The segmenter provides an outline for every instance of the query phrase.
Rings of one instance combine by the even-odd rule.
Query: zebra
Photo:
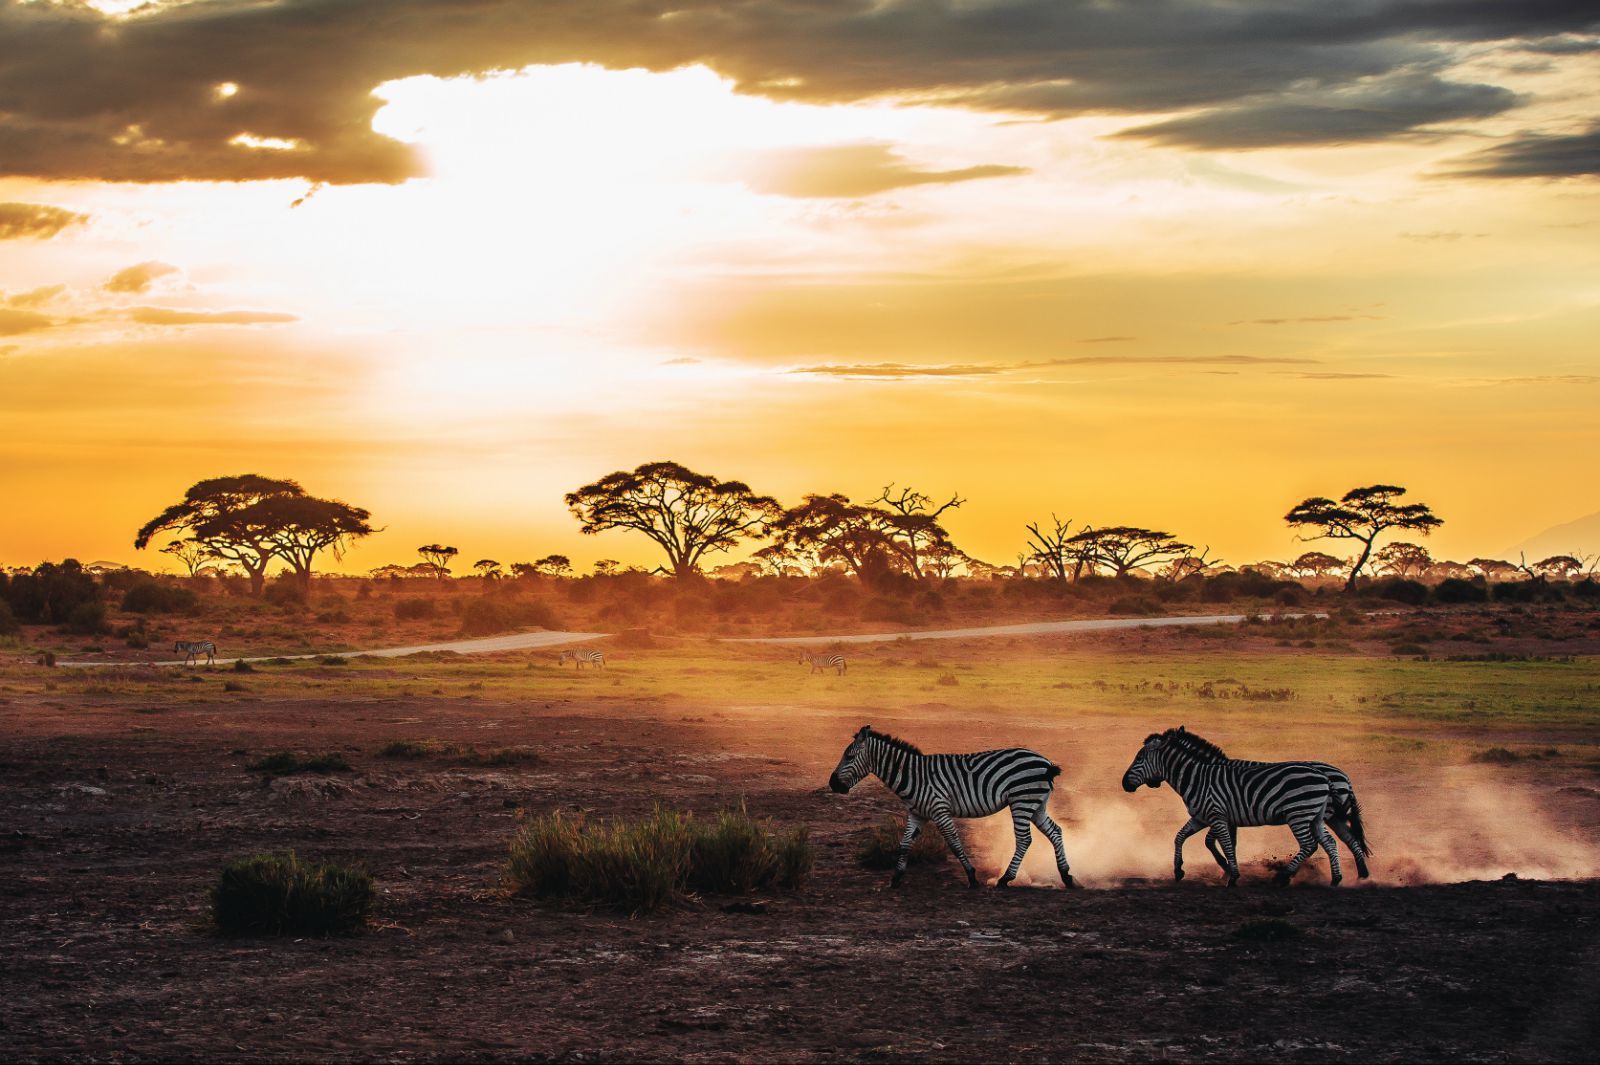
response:
[[[812,675],[828,668],[834,668],[838,675],[844,675],[848,667],[845,659],[842,655],[834,653],[816,654],[802,650],[799,664],[803,665],[810,664]]]
[[[580,649],[578,650],[564,650],[559,653],[558,665],[565,665],[569,658],[575,663],[575,668],[581,670],[587,664],[593,664],[596,668],[605,669],[604,654],[598,650]]]
[[[1373,852],[1365,836],[1360,807],[1348,774],[1337,767],[1324,762],[1307,762],[1306,764],[1321,771],[1328,778],[1331,792],[1330,806],[1325,816],[1325,823],[1353,854],[1359,879],[1367,879],[1370,874],[1367,860]],[[1206,833],[1205,844],[1221,869],[1226,873],[1228,866],[1213,828]]]
[[[185,654],[184,665],[197,664],[197,657],[202,654],[206,656],[208,664],[214,664],[216,651],[216,647],[213,641],[175,641],[173,652]]]
[[[1325,821],[1334,798],[1328,775],[1316,764],[1303,762],[1266,763],[1228,759],[1221,749],[1181,727],[1149,735],[1123,777],[1123,790],[1133,793],[1142,785],[1154,788],[1166,780],[1183,799],[1191,817],[1178,832],[1174,844],[1174,878],[1183,879],[1182,846],[1191,835],[1209,826],[1224,854],[1228,887],[1235,886],[1239,877],[1233,834],[1236,827],[1287,823],[1300,845],[1300,851],[1275,879],[1285,885],[1320,844],[1328,855],[1333,885],[1342,882],[1338,851]]]
[[[909,849],[926,821],[933,821],[966,873],[970,889],[980,886],[953,819],[985,817],[1010,806],[1016,842],[1015,856],[995,886],[1003,890],[1014,880],[1031,840],[1031,828],[1037,826],[1051,842],[1064,887],[1078,887],[1071,875],[1061,830],[1048,814],[1047,804],[1061,768],[1033,750],[1010,748],[966,754],[925,755],[914,745],[864,725],[853,735],[828,783],[833,792],[844,794],[868,775],[875,775],[906,803],[907,815],[891,887],[898,887],[905,873]]]

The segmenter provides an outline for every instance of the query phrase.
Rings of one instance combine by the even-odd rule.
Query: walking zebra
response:
[[[1321,762],[1306,762],[1305,764],[1321,771],[1328,778],[1331,793],[1330,804],[1324,820],[1332,831],[1351,851],[1355,861],[1359,880],[1370,876],[1367,859],[1373,853],[1365,836],[1360,807],[1349,776],[1336,766]],[[1228,867],[1214,830],[1208,830],[1204,843],[1221,869],[1226,873]]]
[[[208,664],[214,664],[216,649],[214,641],[175,641],[173,652],[185,654],[184,665],[197,664],[197,656],[204,654]]]
[[[1279,884],[1286,884],[1320,844],[1329,856],[1332,883],[1337,885],[1342,879],[1337,848],[1325,822],[1332,802],[1332,789],[1326,773],[1315,764],[1302,762],[1266,763],[1228,759],[1221,749],[1181,727],[1149,735],[1123,777],[1123,788],[1131,794],[1142,785],[1156,788],[1165,780],[1183,800],[1191,817],[1178,832],[1174,844],[1174,877],[1183,879],[1182,846],[1191,835],[1209,826],[1223,852],[1229,887],[1235,885],[1239,877],[1233,834],[1236,827],[1287,823],[1300,845],[1300,851],[1277,876]]]
[[[915,745],[864,726],[852,737],[828,783],[834,792],[844,794],[868,775],[875,775],[907,804],[907,816],[891,886],[898,886],[904,876],[910,847],[926,821],[933,821],[966,872],[970,888],[979,887],[976,874],[962,844],[954,818],[985,817],[1010,806],[1016,842],[1014,858],[995,886],[1004,889],[1015,877],[1031,841],[1031,828],[1036,826],[1050,839],[1063,885],[1075,889],[1060,828],[1048,815],[1047,803],[1061,768],[1033,750],[1012,748],[965,754],[924,755]]]
[[[605,669],[604,656],[601,651],[581,649],[579,650],[562,650],[559,655],[558,665],[565,665],[569,659],[575,662],[575,669],[582,669],[587,664],[593,664],[596,668]]]
[[[834,653],[815,654],[810,652],[802,651],[799,664],[803,665],[810,664],[812,674],[834,667],[838,675],[844,675],[847,669],[846,660],[842,655]]]

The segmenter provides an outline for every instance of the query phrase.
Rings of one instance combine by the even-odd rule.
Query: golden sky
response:
[[[1547,527],[1600,510],[1600,104],[1600,13],[1588,3],[1013,0],[620,3],[403,0],[198,0],[149,4],[0,0],[0,566],[67,556],[160,564],[130,548],[135,529],[201,477],[257,471],[369,508],[383,531],[350,554],[347,569],[412,559],[414,545],[441,539],[471,558],[651,558],[626,533],[580,539],[560,496],[614,469],[669,458],[791,501],[812,490],[868,497],[890,481],[970,500],[948,523],[960,545],[996,563],[1015,560],[1024,522],[1049,516],[1163,527],[1236,563],[1299,552],[1280,516],[1298,499],[1379,481],[1402,484],[1447,520],[1431,545],[1442,558],[1498,552]]]

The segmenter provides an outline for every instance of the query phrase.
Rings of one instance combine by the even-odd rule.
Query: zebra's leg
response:
[[[1050,841],[1054,849],[1058,870],[1063,882],[1064,887],[1074,889],[1079,886],[1072,878],[1069,864],[1064,847],[1063,836],[1060,828],[1049,815],[1045,804],[1041,804],[1033,816],[1033,824],[1038,826]]]
[[[1197,818],[1191,817],[1179,830],[1174,841],[1174,880],[1181,881],[1185,875],[1183,865],[1183,847],[1187,839],[1204,827],[1204,823]],[[1207,844],[1211,845],[1213,833],[1207,835]],[[1224,872],[1228,868],[1224,863]]]
[[[1013,859],[1002,876],[998,879],[995,888],[1004,889],[1014,880],[1031,842],[1034,811],[1025,807],[1020,808],[1014,804],[1011,808],[1016,846]]]
[[[939,810],[934,812],[933,819],[939,828],[947,844],[962,866],[967,876],[969,888],[978,888],[979,884],[973,867],[965,851],[956,825],[948,810]]]
[[[1317,850],[1317,836],[1312,821],[1301,821],[1290,826],[1301,848],[1297,855],[1278,873],[1275,879],[1280,886],[1287,886],[1301,865]]]
[[[1217,837],[1214,831],[1208,830],[1204,840],[1206,846],[1221,870],[1226,874],[1227,870],[1226,860],[1217,841]]]
[[[1226,859],[1227,887],[1236,886],[1239,876],[1232,825],[1227,821],[1220,818],[1212,822],[1211,829],[1219,841]]]
[[[1335,816],[1328,819],[1327,823],[1334,833],[1351,851],[1354,857],[1359,879],[1365,879],[1369,877],[1369,871],[1364,850],[1355,839],[1346,822],[1342,816]]]
[[[909,851],[924,823],[923,818],[908,810],[905,827],[900,843],[895,869],[891,882],[891,887],[898,887],[904,875],[908,860]]]
[[[1314,826],[1318,841],[1328,856],[1330,865],[1330,880],[1332,886],[1338,886],[1342,880],[1339,856],[1336,843],[1325,821],[1319,819]]]

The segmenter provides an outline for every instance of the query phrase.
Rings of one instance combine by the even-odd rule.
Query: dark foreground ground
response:
[[[648,1060],[1590,1060],[1600,1035],[1600,883],[1511,881],[1395,888],[1273,890],[1260,877],[1229,893],[1192,851],[1190,881],[1079,891],[968,892],[949,869],[917,869],[898,893],[852,860],[863,833],[890,806],[870,795],[841,802],[815,788],[817,770],[768,756],[758,732],[735,744],[703,721],[669,720],[647,708],[519,707],[488,702],[293,700],[191,706],[144,717],[122,704],[87,708],[18,698],[0,706],[0,1057],[9,1060],[301,1059]],[[818,873],[805,893],[766,899],[764,912],[725,912],[723,898],[643,920],[556,911],[504,897],[497,874],[518,808],[637,813],[657,801],[708,812],[743,795],[752,811],[812,827]],[[221,938],[204,927],[204,891],[224,860],[265,849],[365,863],[381,886],[377,927],[355,938],[298,941]],[[537,746],[543,765],[499,770],[384,761],[372,752],[400,735]],[[356,773],[265,782],[242,764],[279,747],[346,751]]]

